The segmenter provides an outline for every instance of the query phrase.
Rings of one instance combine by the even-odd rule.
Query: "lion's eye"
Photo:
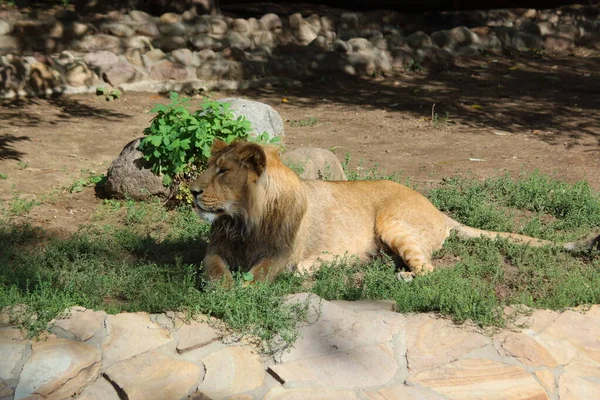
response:
[[[223,174],[227,172],[227,170],[222,168],[217,168],[217,174]]]

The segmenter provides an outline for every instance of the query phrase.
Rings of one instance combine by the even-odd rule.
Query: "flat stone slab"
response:
[[[573,348],[565,345],[564,341],[555,339],[546,334],[537,335],[533,336],[531,331],[525,330],[520,333],[511,332],[505,335],[501,342],[501,346],[505,354],[515,357],[526,366],[543,366],[551,369],[569,363],[577,354]]]
[[[25,364],[15,391],[15,400],[27,398],[31,396],[51,397],[58,399],[66,398],[79,393],[84,386],[93,381],[99,376],[101,355],[97,349],[85,343],[60,339],[54,339],[41,342],[37,342],[32,345],[32,354]]]
[[[300,294],[289,297],[288,302],[303,302],[308,295],[310,303],[307,324],[299,328],[300,337],[295,342],[292,347],[278,357],[280,362],[288,362],[322,356],[359,347],[371,346],[390,342],[393,336],[405,328],[405,317],[400,314],[390,312],[381,314],[372,312],[358,313],[330,302],[321,299],[315,295]]]
[[[398,369],[398,365],[394,358],[393,350],[389,344],[381,344],[376,346],[370,346],[338,352],[315,358],[301,360],[288,363],[270,366],[269,371],[280,381],[284,383],[287,388],[303,384],[333,388],[353,389],[386,384],[395,376]]]
[[[600,365],[586,361],[577,361],[565,367],[563,372],[559,380],[559,392],[560,400],[600,399]]]
[[[261,363],[260,358],[256,351],[248,347],[229,347],[206,357],[202,360],[205,366],[206,372],[204,380],[200,385],[198,390],[213,399],[221,399],[258,388],[262,385],[265,377],[264,367]]]
[[[599,337],[600,327],[600,306],[594,306],[585,313],[573,311],[566,311],[558,316],[542,333],[559,341],[565,341],[572,346],[581,354],[596,362],[600,362],[600,341]]]
[[[399,386],[388,387],[375,391],[370,391],[363,393],[367,400],[444,400],[446,398],[430,390],[423,388],[414,387],[406,385],[397,385]]]
[[[145,313],[124,313],[120,314],[107,316],[106,323],[109,337],[102,347],[103,353],[102,364],[105,369],[118,362],[169,343],[172,339],[170,332],[151,321],[150,316]]]
[[[203,369],[190,362],[177,360],[156,351],[150,351],[115,364],[106,370],[105,374],[109,380],[118,386],[127,396],[128,400],[178,400],[195,391],[204,373]]]
[[[121,400],[116,390],[110,382],[103,377],[100,377],[93,383],[84,389],[80,396],[76,400]]]
[[[287,389],[279,387],[274,387],[264,396],[263,400],[358,400],[360,399],[357,394],[351,391],[342,391],[319,388],[317,389],[313,388],[303,389]]]
[[[218,332],[205,322],[197,321],[193,321],[182,325],[178,328],[179,340],[176,348],[177,348],[178,353],[182,353],[196,349],[207,345],[219,339],[220,336]]]
[[[18,378],[18,371],[14,371],[15,366],[22,360],[24,352],[27,346],[27,342],[24,338],[20,330],[15,328],[4,328],[0,330],[0,378],[5,379],[13,379]]]
[[[436,369],[421,372],[408,379],[408,384],[417,383],[442,394],[452,400],[478,400],[482,399],[491,400],[507,400],[518,399],[537,400],[548,399],[546,392],[529,372],[520,367],[486,359],[462,359]]]
[[[84,342],[97,347],[101,346],[106,335],[105,328],[105,322],[107,317],[107,313],[103,311],[95,311],[79,307],[72,307],[67,318],[55,320],[53,324],[52,332],[58,336],[67,339],[72,339]]]
[[[407,316],[406,329],[407,355],[409,371],[416,373],[443,365],[458,358],[464,354],[484,346],[490,343],[490,339],[479,333],[474,328],[467,326],[457,327],[453,322],[446,319],[442,319],[426,314]]]

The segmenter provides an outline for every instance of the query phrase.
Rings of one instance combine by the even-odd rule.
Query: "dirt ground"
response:
[[[530,53],[502,56],[486,56],[476,60],[460,61],[449,70],[408,72],[386,79],[363,79],[344,76],[324,76],[307,81],[299,88],[276,87],[232,93],[210,93],[213,98],[235,95],[264,102],[274,107],[285,121],[286,147],[290,149],[308,145],[334,149],[340,160],[349,152],[355,167],[360,159],[366,168],[378,164],[383,171],[399,171],[423,188],[454,175],[470,173],[479,178],[496,176],[508,170],[511,174],[538,169],[570,182],[586,179],[596,190],[600,190],[600,59],[598,54],[579,52],[573,55],[557,57]],[[152,117],[149,111],[156,102],[168,102],[167,96],[147,93],[125,93],[121,99],[110,103],[91,94],[48,99],[25,99],[0,102],[0,173],[8,177],[0,180],[0,198],[6,200],[18,194],[24,198],[34,196],[44,201],[27,216],[29,220],[48,229],[71,232],[80,224],[88,222],[96,206],[102,202],[91,187],[74,195],[63,189],[81,177],[82,170],[104,172],[126,143],[140,136]],[[316,118],[315,126],[292,126],[291,121],[310,118]],[[438,121],[432,123],[432,107]]]

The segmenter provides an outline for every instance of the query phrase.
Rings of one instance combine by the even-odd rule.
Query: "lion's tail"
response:
[[[533,247],[541,247],[551,245],[557,245],[554,242],[514,233],[489,231],[470,227],[462,224],[446,216],[448,229],[457,233],[460,238],[465,239],[484,237],[494,239],[498,237],[506,239],[513,243],[526,244]],[[577,241],[559,244],[557,244],[569,251],[576,251],[596,249],[600,249],[600,237],[597,233]]]

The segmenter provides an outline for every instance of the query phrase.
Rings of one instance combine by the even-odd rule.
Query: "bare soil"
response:
[[[441,180],[459,174],[471,174],[479,178],[537,170],[570,182],[586,179],[596,190],[600,190],[600,56],[587,50],[567,56],[553,56],[534,53],[522,53],[500,56],[491,55],[468,61],[460,61],[448,70],[426,70],[403,73],[393,77],[365,79],[342,76],[324,76],[307,81],[299,88],[272,87],[233,93],[210,93],[213,98],[236,95],[273,105],[285,121],[286,146],[291,149],[303,146],[315,146],[334,149],[340,160],[348,153],[352,158],[352,166],[368,168],[378,164],[381,171],[400,171],[423,190]],[[48,99],[7,100],[0,103],[0,173],[9,177],[0,181],[0,199],[7,200],[19,193],[22,198],[36,197],[43,201],[26,217],[33,223],[58,232],[73,232],[80,224],[89,222],[95,208],[102,200],[92,188],[73,194],[64,189],[80,178],[83,170],[104,172],[126,143],[140,136],[152,117],[149,111],[156,102],[168,103],[168,94],[125,93],[121,99],[111,102],[90,94]],[[292,126],[291,121],[305,120],[311,117],[317,121],[314,126]]]

